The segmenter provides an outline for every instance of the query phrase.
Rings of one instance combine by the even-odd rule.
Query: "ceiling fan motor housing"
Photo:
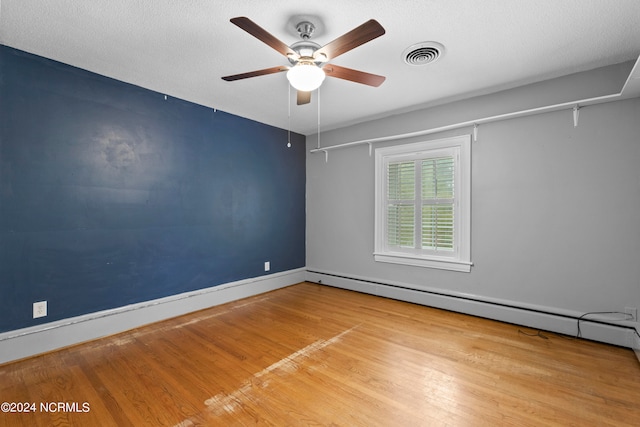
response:
[[[294,65],[301,60],[308,60],[314,63],[314,52],[322,47],[316,43],[309,40],[302,40],[291,45],[290,48],[297,54],[297,58],[292,56],[288,56],[290,63]]]

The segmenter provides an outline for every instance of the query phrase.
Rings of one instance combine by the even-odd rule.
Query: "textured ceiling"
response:
[[[313,39],[322,46],[371,18],[379,20],[387,34],[335,59],[335,64],[386,76],[387,80],[378,89],[338,79],[326,78],[320,93],[320,127],[326,130],[443,102],[490,92],[637,58],[640,53],[640,0],[354,0],[262,1],[240,0],[0,0],[0,43],[172,96],[305,134],[314,133],[318,127],[318,95],[314,93],[311,104],[300,106],[295,105],[295,91],[291,91],[292,102],[289,121],[289,89],[284,72],[230,83],[220,80],[222,76],[287,64],[284,57],[229,22],[231,17],[246,16],[288,45],[299,40],[294,28],[299,16],[310,17],[319,27]],[[447,49],[441,59],[427,66],[411,67],[403,63],[402,51],[409,46],[422,41],[437,41]]]

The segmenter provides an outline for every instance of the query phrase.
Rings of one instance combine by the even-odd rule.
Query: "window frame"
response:
[[[471,135],[459,136],[380,148],[375,150],[375,220],[374,261],[465,272],[470,272],[472,263],[470,259],[471,203]],[[455,182],[454,206],[455,212],[454,250],[450,253],[436,252],[425,249],[407,249],[397,250],[387,246],[387,201],[386,193],[387,185],[387,168],[389,163],[442,157],[454,154],[455,168],[454,178]],[[415,193],[421,188],[416,185]],[[420,198],[416,196],[416,206]],[[416,229],[420,229],[420,225],[416,224]],[[416,240],[421,237],[416,235]]]

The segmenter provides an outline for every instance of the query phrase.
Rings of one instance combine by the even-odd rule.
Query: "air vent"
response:
[[[412,66],[420,66],[432,63],[438,60],[444,53],[444,47],[442,44],[435,42],[422,42],[411,46],[404,50],[403,55],[404,62]]]

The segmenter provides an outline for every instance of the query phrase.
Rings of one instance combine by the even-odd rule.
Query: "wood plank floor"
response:
[[[27,360],[0,366],[0,402],[36,403],[36,413],[0,413],[1,426],[195,426],[200,425],[339,426],[613,426],[640,425],[640,366],[632,350],[545,333],[544,337],[522,334],[535,332],[517,326],[308,283],[303,283]]]

